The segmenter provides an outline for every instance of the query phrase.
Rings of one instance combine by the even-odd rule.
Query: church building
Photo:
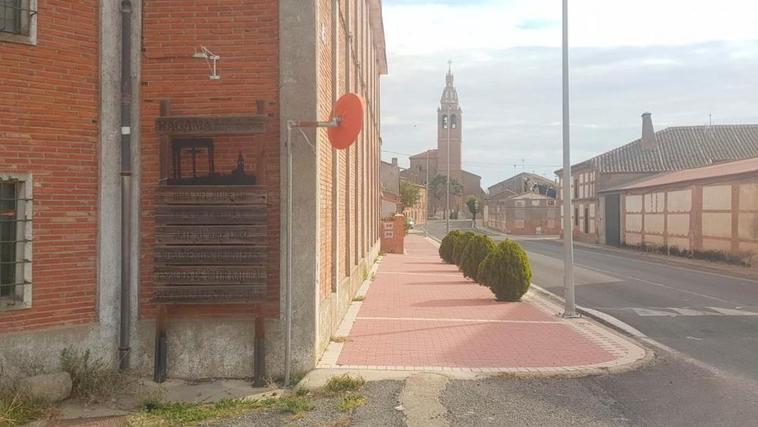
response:
[[[446,76],[446,82],[437,111],[437,148],[428,150],[414,155],[410,157],[410,167],[402,172],[402,177],[420,185],[433,184],[436,176],[444,177],[449,175],[452,179],[451,183],[459,183],[462,187],[462,192],[454,196],[451,191],[450,207],[454,217],[457,212],[459,219],[472,216],[464,203],[471,195],[482,201],[484,192],[481,188],[481,177],[463,169],[462,164],[463,120],[463,112],[460,106],[458,94],[454,84],[454,75],[450,69]],[[428,208],[430,216],[444,217],[445,205],[445,190],[435,193],[434,188],[430,188]]]

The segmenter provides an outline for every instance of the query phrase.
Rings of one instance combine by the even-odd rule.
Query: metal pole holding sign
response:
[[[356,94],[348,93],[340,98],[334,105],[331,120],[327,122],[287,120],[287,136],[286,147],[287,163],[286,228],[285,235],[286,248],[285,260],[286,266],[284,290],[285,294],[285,313],[284,386],[289,388],[291,379],[292,361],[291,349],[292,341],[292,230],[293,215],[292,156],[292,129],[298,129],[306,141],[315,152],[316,148],[302,131],[303,128],[328,128],[328,134],[329,140],[333,147],[340,150],[349,148],[354,142],[363,127],[363,118],[365,109],[363,99]]]
[[[286,235],[285,239],[286,243],[285,301],[285,333],[284,368],[285,372],[284,385],[286,387],[290,386],[291,370],[291,347],[292,325],[292,285],[291,281],[292,275],[292,223],[293,213],[292,180],[292,130],[296,128],[300,129],[305,128],[334,128],[339,126],[340,121],[337,117],[328,122],[300,122],[291,120],[287,122],[287,203]],[[306,141],[315,151],[315,148],[306,137]]]

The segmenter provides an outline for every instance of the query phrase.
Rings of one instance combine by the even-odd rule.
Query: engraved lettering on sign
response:
[[[175,203],[226,202],[231,201],[240,202],[265,202],[265,195],[245,192],[205,191],[199,191],[195,192],[189,191],[166,191],[161,195],[164,201],[169,203],[173,202]]]
[[[226,230],[220,231],[202,230],[198,231],[190,230],[184,231],[171,233],[170,237],[177,241],[182,242],[209,241],[238,240],[250,240],[251,234],[246,230]]]
[[[156,280],[160,282],[175,283],[196,283],[200,282],[209,283],[237,283],[256,282],[267,279],[267,274],[263,271],[170,271],[162,271],[156,273]]]
[[[158,248],[155,256],[156,262],[163,263],[182,263],[205,264],[203,263],[244,264],[257,260],[261,260],[265,259],[265,252],[255,248],[229,248],[225,250],[218,248],[211,248],[207,247],[195,248],[170,247],[168,248]]]
[[[156,288],[154,296],[157,301],[162,302],[219,302],[217,301],[244,303],[245,302],[256,301],[265,296],[266,292],[265,287],[261,286],[251,287],[252,286],[238,287],[227,286],[223,287],[201,286],[189,286],[187,287],[160,287]]]
[[[155,129],[158,134],[165,135],[187,135],[210,134],[234,134],[261,133],[265,132],[265,118],[253,116],[228,116],[224,117],[192,116],[185,117],[160,117],[156,119]]]
[[[251,186],[225,187],[198,186],[194,187],[167,186],[159,189],[157,193],[155,216],[156,224],[153,281],[155,285],[153,296],[155,301],[165,304],[214,304],[219,303],[240,304],[265,302],[268,297],[275,298],[276,292],[269,288],[267,268],[269,262],[268,245],[268,212],[266,191],[259,187]]]
[[[167,209],[158,209],[160,210],[159,214],[172,215],[170,214],[181,215],[182,217],[203,218],[234,218],[247,217],[259,212],[243,209],[235,209],[231,208],[221,209],[199,208],[195,209],[191,208],[169,208]]]

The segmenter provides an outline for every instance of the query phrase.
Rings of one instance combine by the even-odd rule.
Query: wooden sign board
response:
[[[154,302],[166,304],[189,304],[256,303],[265,301],[268,294],[267,268],[269,261],[268,251],[267,198],[265,188],[257,186],[166,186],[159,188],[156,197],[155,261],[154,280],[155,285]]]
[[[165,116],[156,118],[155,131],[160,135],[174,136],[193,135],[257,134],[265,132],[265,128],[266,116]]]

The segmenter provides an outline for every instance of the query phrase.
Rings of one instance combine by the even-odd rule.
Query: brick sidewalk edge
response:
[[[604,349],[616,357],[611,361],[594,364],[563,367],[537,367],[523,368],[515,367],[493,368],[471,368],[428,366],[411,367],[405,366],[384,366],[338,365],[337,361],[344,345],[342,342],[331,341],[317,365],[315,370],[326,370],[338,373],[348,371],[354,374],[382,378],[382,374],[376,375],[380,371],[386,372],[388,377],[394,377],[421,372],[441,373],[456,378],[476,378],[481,376],[504,375],[519,377],[563,377],[572,378],[585,376],[627,372],[646,365],[653,360],[654,353],[635,340],[620,333],[595,321],[593,316],[570,319],[563,319],[558,316],[562,311],[561,307],[537,289],[530,289],[524,297],[524,301],[528,302],[541,310],[554,316],[567,326],[571,328],[594,344]],[[354,301],[338,329],[340,338],[347,337],[355,321],[362,302]],[[364,295],[371,282],[367,280],[361,290]],[[440,245],[434,238],[426,237],[435,246]],[[381,260],[374,265],[377,269]]]

